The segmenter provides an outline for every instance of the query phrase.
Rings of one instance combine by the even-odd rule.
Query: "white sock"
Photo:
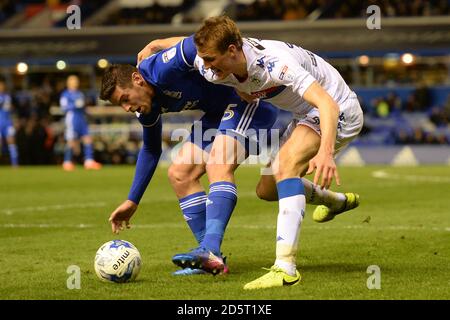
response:
[[[328,207],[333,210],[341,209],[346,199],[345,195],[342,193],[334,192],[330,190],[325,189],[321,189],[319,186],[314,184],[310,181],[302,177],[303,186],[304,185],[306,200],[308,204],[319,205],[324,205]]]
[[[306,203],[305,196],[302,194],[301,194],[279,199],[279,211],[277,223],[277,233],[276,256],[275,264],[281,268],[287,273],[293,276],[296,274],[296,256],[298,245],[298,241],[301,224],[304,215]]]
[[[282,269],[288,274],[292,276],[296,276],[296,265],[292,263],[287,262],[282,260],[276,259],[275,262],[275,266],[276,266]]]

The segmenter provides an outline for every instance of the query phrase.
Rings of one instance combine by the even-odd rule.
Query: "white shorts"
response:
[[[339,120],[338,118],[337,134],[335,146],[335,155],[351,142],[360,132],[363,126],[363,112],[356,95],[350,95],[344,102],[339,105],[340,109]],[[299,125],[304,125],[309,127],[315,131],[321,137],[319,112],[319,108],[314,108],[301,118],[294,118],[288,126],[280,140],[280,147],[287,141],[295,128]]]

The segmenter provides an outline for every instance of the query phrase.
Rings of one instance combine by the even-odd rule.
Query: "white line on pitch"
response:
[[[443,231],[450,232],[450,227],[420,227],[400,225],[388,226],[381,227],[373,226],[352,225],[336,226],[317,226],[314,225],[310,226],[303,226],[307,229],[329,230],[336,229],[336,230],[343,229],[358,229],[365,230],[369,229],[376,230],[393,230],[416,231]],[[46,223],[26,224],[16,224],[10,223],[8,224],[0,224],[0,228],[73,228],[77,229],[94,228],[99,227],[99,225],[89,224],[50,224]],[[132,229],[161,229],[165,228],[172,229],[182,229],[187,228],[185,224],[181,223],[161,223],[159,224],[140,224],[132,225]],[[275,229],[275,225],[237,225],[235,226],[230,226],[231,229]]]
[[[40,223],[34,224],[15,224],[9,223],[11,224],[4,224],[0,225],[0,228],[52,228],[75,228],[79,229],[90,228],[96,227],[94,225],[90,224],[50,224],[44,223],[38,224]]]
[[[103,202],[90,202],[92,203],[64,204],[59,204],[43,206],[34,206],[18,208],[8,208],[0,210],[0,212],[7,215],[11,215],[17,212],[23,213],[24,212],[36,212],[53,211],[69,209],[74,208],[80,208],[99,207],[103,207],[107,204]]]
[[[446,183],[450,183],[450,177],[427,176],[413,175],[408,175],[390,174],[383,170],[372,171],[372,176],[375,178],[384,179],[399,180],[403,180],[415,182],[425,182]]]

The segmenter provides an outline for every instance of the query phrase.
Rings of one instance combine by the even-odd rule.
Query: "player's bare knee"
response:
[[[281,158],[278,166],[275,163],[272,167],[272,171],[277,182],[286,179],[294,177],[301,176],[305,173],[309,165],[309,161],[315,155],[306,152],[301,154],[295,158],[292,158],[287,161],[283,162]]]
[[[304,168],[304,164],[300,164],[294,165],[296,164],[291,164],[287,165],[281,164],[279,168],[276,169],[278,170],[273,170],[275,179],[278,182],[282,180],[294,177],[300,176],[300,174],[302,171],[303,166]]]
[[[82,138],[82,142],[85,144],[92,144],[93,142],[92,137],[90,136],[85,136]]]
[[[170,165],[168,169],[168,178],[169,180],[172,185],[177,181],[178,174],[177,169],[174,165]]]
[[[188,184],[190,181],[195,180],[195,176],[193,170],[188,170],[187,166],[182,166],[174,164],[173,164],[169,167],[168,172],[168,177],[170,182],[174,187],[178,185]]]
[[[226,164],[208,163],[206,166],[206,172],[211,183],[219,181],[228,180],[233,176],[236,166],[231,164]]]

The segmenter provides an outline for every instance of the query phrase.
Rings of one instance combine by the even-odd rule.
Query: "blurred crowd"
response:
[[[318,15],[320,19],[335,18],[348,18],[367,17],[367,7],[374,4],[379,6],[382,16],[390,17],[411,16],[426,16],[449,15],[449,0],[420,0],[406,1],[384,0],[262,0],[247,1],[229,0],[223,9],[229,16],[238,21],[285,20],[303,20],[313,13]],[[200,0],[186,0],[177,6],[163,6],[164,1],[156,1],[152,6],[141,8],[124,8],[116,12],[107,20],[109,25],[130,24],[170,23],[175,15],[179,13],[185,13],[182,22],[200,22],[205,16],[201,14],[194,14],[189,10],[196,10],[195,5]]]
[[[249,4],[249,1],[229,0],[223,9],[226,14],[238,21],[285,20],[298,20],[305,19],[313,13],[321,19],[334,18],[348,18],[367,17],[367,7],[374,4],[379,6],[382,15],[387,17],[408,16],[427,16],[448,15],[450,6],[448,0],[421,0],[405,1],[383,0],[366,0],[362,1],[358,0],[255,0]],[[171,23],[176,14],[183,13],[182,22],[200,22],[205,16],[189,10],[196,10],[195,6],[200,0],[186,0],[177,6],[163,5],[164,1],[156,1],[152,6],[141,8],[124,8],[111,15],[107,20],[107,25],[131,24]]]
[[[62,124],[56,122],[50,117],[44,117],[40,118],[34,114],[28,118],[16,118],[15,123],[16,133],[15,138],[19,155],[19,164],[24,165],[62,164],[64,157],[65,142]],[[93,135],[94,159],[103,164],[135,164],[140,149],[141,141],[139,133],[129,135],[117,136],[106,133]],[[2,143],[2,149],[0,153],[0,164],[9,164],[8,152],[6,143]],[[79,143],[74,152],[74,162],[79,164],[83,163],[83,149]]]
[[[54,77],[47,75],[36,78],[31,77],[33,81],[29,81],[29,89],[18,88],[8,92],[12,99],[12,107],[11,114],[16,132],[15,138],[19,155],[19,163],[23,165],[38,164],[59,164],[63,161],[65,145],[63,115],[60,110],[54,111],[52,107],[59,109],[60,96],[65,87],[65,80],[64,76]],[[95,159],[107,164],[134,163],[138,154],[140,140],[139,133],[133,135],[117,136],[102,133],[94,135],[94,151]],[[84,90],[87,106],[97,106],[97,93],[90,90]],[[0,163],[8,163],[8,151],[6,142],[1,140]],[[83,156],[83,149],[80,145],[74,152],[74,158],[80,163]],[[98,119],[90,118],[90,123],[94,125],[106,122],[114,122],[113,118]]]
[[[364,111],[365,119],[365,126],[362,134],[363,138],[361,144],[382,144],[386,145],[397,144],[401,145],[406,144],[450,144],[450,94],[448,94],[446,101],[441,105],[430,105],[429,101],[431,100],[429,89],[426,87],[418,87],[403,100],[393,91],[389,92],[384,96],[374,98],[367,102],[361,100],[361,104]]]
[[[224,12],[236,20],[241,21],[282,20],[298,20],[305,19],[311,16],[321,19],[338,18],[354,18],[367,16],[366,10],[371,5],[379,6],[382,16],[389,17],[418,16],[431,16],[448,15],[450,11],[449,0],[416,0],[406,1],[384,0],[256,0],[229,0],[225,2],[217,1],[214,8],[201,5],[202,0],[185,0],[173,1],[161,0],[149,1],[147,6],[144,1],[139,2],[123,0],[116,5],[114,10],[107,10],[107,16],[99,20],[97,24],[106,25],[134,25],[182,22],[187,23],[200,21],[207,16],[213,8],[219,12]],[[44,1],[30,0],[15,1],[11,0],[0,0],[0,25],[16,14],[26,13],[22,21],[24,23],[35,15],[46,8],[58,12],[62,6],[72,4],[80,6],[84,21],[112,1],[89,0],[48,0]],[[51,22],[55,28],[65,26],[64,13],[61,18]],[[13,26],[20,27],[20,23]],[[52,16],[60,16],[59,13]]]

